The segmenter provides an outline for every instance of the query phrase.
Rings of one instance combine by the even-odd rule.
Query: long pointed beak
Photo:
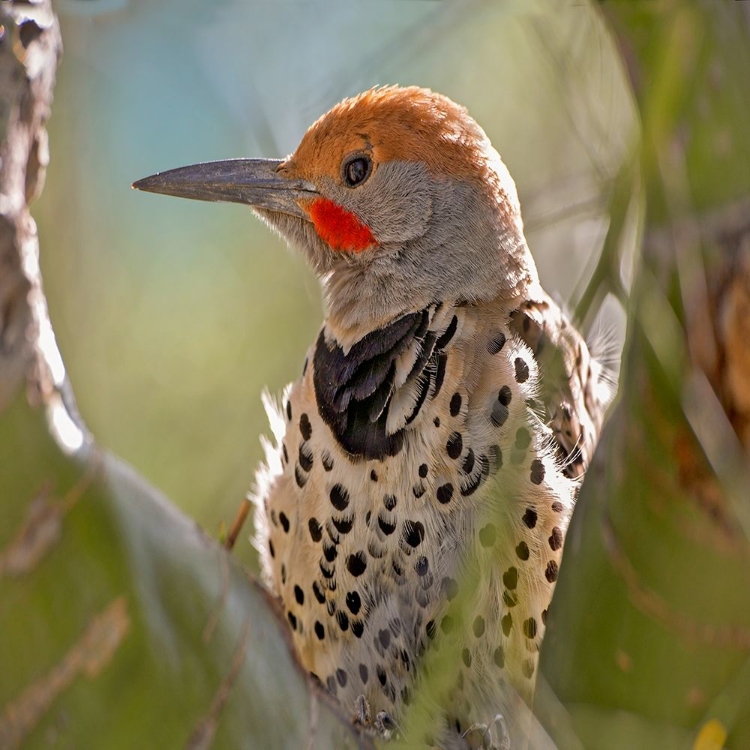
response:
[[[258,208],[281,212],[309,220],[308,214],[300,207],[299,200],[314,198],[317,194],[315,186],[308,181],[286,177],[276,170],[284,162],[276,159],[231,159],[187,166],[159,173],[134,182],[132,187],[139,190],[204,201],[221,201],[245,204]]]

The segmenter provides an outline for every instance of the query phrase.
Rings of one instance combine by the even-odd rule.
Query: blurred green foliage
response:
[[[735,312],[723,296],[723,274],[742,267],[742,244],[750,234],[750,153],[745,124],[750,98],[746,67],[750,37],[747,12],[739,4],[667,3],[657,6],[614,2],[605,4],[633,80],[643,126],[641,148],[634,154],[644,188],[644,251],[628,303],[629,321],[621,378],[620,403],[604,433],[594,464],[586,479],[569,533],[543,651],[542,670],[548,683],[541,687],[539,708],[562,748],[746,748],[750,743],[750,616],[748,533],[748,445],[742,446],[730,422],[732,398],[726,375],[727,345],[720,331]]]
[[[4,523],[0,527],[0,748],[95,747],[105,748],[166,747],[301,748],[310,739],[323,747],[363,747],[327,702],[309,696],[305,676],[292,659],[287,638],[262,589],[215,544],[118,459],[100,451],[85,450],[75,458],[64,455],[49,433],[44,414],[18,398],[0,421],[0,458]]]

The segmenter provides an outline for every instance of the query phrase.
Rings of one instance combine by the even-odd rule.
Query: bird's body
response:
[[[308,354],[303,377],[288,389],[278,409],[270,408],[276,443],[267,445],[268,461],[261,478],[256,525],[264,570],[271,589],[280,596],[303,664],[348,708],[363,694],[374,709],[398,718],[411,699],[423,654],[432,642],[453,634],[462,654],[455,668],[455,692],[445,698],[456,707],[442,730],[462,734],[474,723],[487,723],[497,712],[511,717],[516,695],[531,698],[546,614],[559,567],[563,541],[578,486],[561,468],[581,466],[577,460],[561,462],[561,446],[548,423],[550,405],[541,400],[540,376],[534,351],[514,329],[523,325],[531,300],[549,313],[557,308],[539,287],[521,301],[466,305],[445,302],[397,321],[362,347],[352,346],[350,369],[339,354],[332,369],[327,361],[340,350],[326,327]],[[322,413],[315,380],[353,390],[377,369],[372,362],[394,361],[402,385],[393,393],[387,418],[402,429],[383,455],[356,451],[358,446],[342,445]],[[575,331],[556,328],[557,338],[540,328],[530,345],[556,352],[573,368],[577,358],[588,360],[588,352]],[[586,419],[590,432],[573,436],[570,443],[592,443],[600,425],[597,416],[590,424],[584,401],[594,383],[578,384],[554,406]],[[448,610],[464,584],[468,588],[458,616]]]
[[[226,192],[225,165],[219,197],[249,203],[293,244],[302,248],[323,281],[328,313],[319,337],[309,350],[301,378],[288,388],[277,408],[269,404],[275,441],[267,444],[267,460],[258,474],[256,536],[266,582],[282,603],[301,662],[348,709],[363,695],[371,708],[401,723],[408,705],[420,697],[432,717],[429,741],[444,747],[465,747],[464,732],[502,713],[512,738],[523,733],[514,723],[519,699],[531,700],[539,648],[580,476],[594,447],[611,390],[603,369],[590,356],[584,340],[542,289],[524,239],[514,184],[485,135],[463,109],[431,91],[390,87],[344,101],[311,127],[294,155],[275,165],[258,198],[236,177],[241,161],[232,166],[232,191]],[[176,171],[151,189],[211,200],[218,190]],[[449,659],[447,677],[435,678],[435,651]]]

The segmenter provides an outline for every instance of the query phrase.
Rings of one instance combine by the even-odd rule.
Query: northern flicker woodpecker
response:
[[[429,741],[445,748],[470,746],[475,728],[502,716],[501,744],[523,733],[516,720],[518,699],[531,700],[547,612],[580,479],[593,450],[612,390],[606,371],[591,355],[584,340],[542,288],[525,238],[515,184],[488,138],[466,110],[445,97],[421,88],[383,87],[341,102],[311,126],[295,152],[284,160],[242,159],[195,165],[165,172],[138,182],[136,188],[195,199],[245,203],[306,256],[321,281],[326,310],[324,323],[304,362],[301,378],[285,390],[280,406],[268,405],[276,442],[266,444],[267,460],[258,473],[255,527],[265,581],[281,601],[301,663],[345,706],[379,717],[379,726],[398,724],[416,693],[430,689],[424,668],[435,648],[452,655],[449,684],[427,701],[435,714]]]

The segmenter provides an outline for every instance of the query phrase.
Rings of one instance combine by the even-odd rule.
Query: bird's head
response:
[[[490,140],[465,109],[444,96],[419,88],[388,87],[373,89],[337,104],[310,127],[295,152],[284,160],[240,159],[200,164],[164,172],[134,183],[138,189],[202,200],[247,203],[294,246],[301,248],[322,280],[330,324],[345,335],[380,326],[398,316],[438,301],[469,302],[501,296],[513,300],[537,279],[535,267],[525,242],[515,185]]]

